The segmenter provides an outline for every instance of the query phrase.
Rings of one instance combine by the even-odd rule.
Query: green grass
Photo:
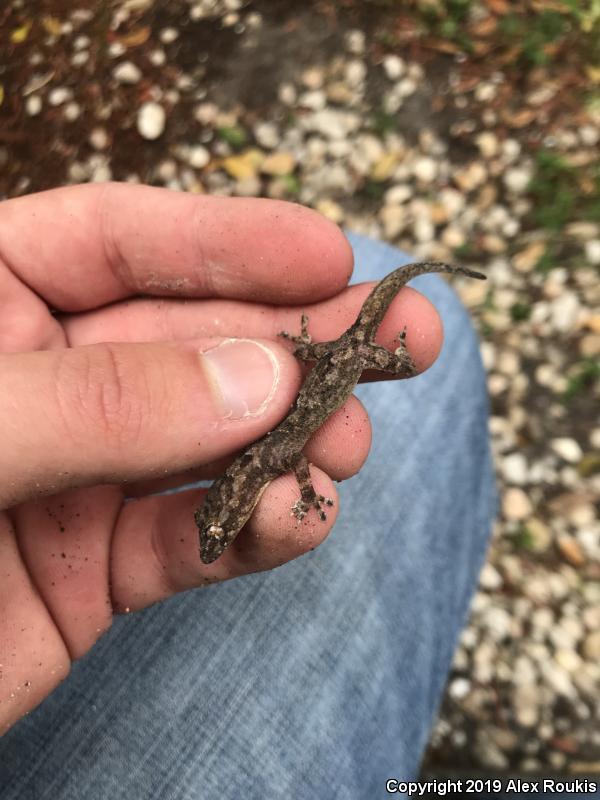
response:
[[[561,395],[561,399],[563,403],[567,404],[575,398],[593,387],[600,378],[600,363],[592,357],[581,361],[573,366],[570,372],[566,389]]]
[[[229,145],[233,150],[239,150],[247,144],[249,139],[248,135],[244,128],[237,126],[219,127],[216,132],[218,137]]]

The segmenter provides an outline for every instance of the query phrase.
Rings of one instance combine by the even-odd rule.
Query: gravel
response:
[[[600,354],[600,294],[596,275],[600,258],[600,224],[588,219],[571,220],[560,234],[561,257],[552,259],[556,243],[547,227],[534,223],[540,200],[530,193],[540,148],[574,164],[597,165],[600,115],[566,104],[543,69],[529,73],[524,86],[510,86],[501,66],[473,78],[464,59],[447,54],[418,61],[419,48],[387,48],[371,28],[376,12],[364,29],[341,11],[335,28],[312,8],[296,7],[276,17],[267,4],[232,0],[176,0],[154,15],[153,4],[111,3],[108,45],[101,48],[101,19],[85,8],[65,11],[61,37],[31,36],[0,80],[8,85],[3,108],[15,128],[0,140],[0,186],[3,196],[13,196],[63,183],[114,179],[143,181],[180,190],[228,195],[280,197],[310,204],[338,224],[382,238],[419,257],[459,261],[488,273],[486,284],[455,283],[480,332],[492,407],[490,428],[501,493],[500,515],[467,627],[461,636],[440,717],[432,736],[427,765],[472,766],[483,770],[580,769],[600,762],[596,720],[600,718],[600,534],[597,507],[600,496],[600,427],[589,424],[598,409],[597,359]]]

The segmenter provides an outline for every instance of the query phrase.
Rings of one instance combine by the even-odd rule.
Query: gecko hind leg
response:
[[[331,342],[313,343],[311,335],[308,332],[308,317],[304,312],[301,317],[301,332],[300,336],[294,335],[286,331],[281,331],[278,335],[294,343],[296,347],[293,354],[302,361],[317,361],[328,352],[331,346]]]
[[[333,500],[317,493],[314,488],[310,475],[308,461],[302,452],[297,458],[292,468],[299,485],[301,496],[291,508],[291,513],[297,520],[301,521],[312,506],[316,509],[321,520],[324,521],[328,518],[321,505],[333,506]]]

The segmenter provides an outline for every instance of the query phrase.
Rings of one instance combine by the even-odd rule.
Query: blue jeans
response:
[[[426,374],[408,381],[366,384],[357,389],[373,420],[374,444],[362,473],[340,486],[340,519],[327,541],[315,551],[276,570],[189,592],[138,614],[116,619],[111,631],[73,669],[67,680],[38,708],[0,740],[0,797],[4,800],[104,800],[224,798],[368,799],[386,797],[385,780],[415,777],[485,553],[496,501],[487,430],[487,394],[477,341],[465,310],[449,287],[436,276],[422,276],[413,283],[435,303],[445,323],[445,345],[440,359]],[[389,246],[353,235],[358,280],[378,279],[408,258]]]

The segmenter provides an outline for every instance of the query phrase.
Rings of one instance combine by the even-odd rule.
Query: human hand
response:
[[[286,474],[269,485],[246,528],[220,560],[208,566],[200,563],[193,511],[203,497],[200,490],[157,496],[149,493],[220,474],[233,454],[271,429],[285,416],[302,382],[301,366],[276,335],[280,330],[298,330],[301,310],[309,310],[311,332],[317,341],[336,338],[354,319],[371,286],[344,288],[352,268],[351,249],[337,227],[309,209],[276,201],[199,197],[140,186],[111,184],[69,187],[6,202],[0,206],[0,380],[0,428],[4,433],[0,457],[0,566],[0,732],[41,701],[68,673],[70,661],[83,655],[110,625],[114,611],[134,610],[191,587],[275,567],[320,544],[335,520],[335,507],[325,524],[311,513],[299,524],[288,511],[299,494],[294,477]],[[359,401],[352,397],[313,437],[306,449],[317,491],[335,497],[333,482],[354,475],[366,458],[371,440],[368,419]],[[407,325],[409,349],[420,371],[434,361],[441,345],[441,324],[431,304],[418,293],[405,288],[394,301],[377,340],[391,347],[398,331]]]

